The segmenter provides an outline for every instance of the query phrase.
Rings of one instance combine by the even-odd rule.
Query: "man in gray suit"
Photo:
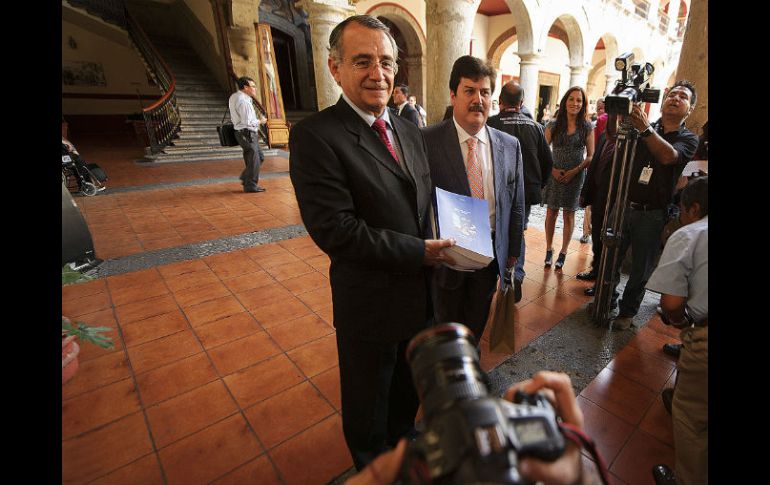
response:
[[[423,137],[415,125],[386,109],[397,70],[397,46],[387,27],[374,17],[360,15],[348,18],[334,28],[330,36],[329,71],[344,92],[337,103],[295,124],[290,135],[290,174],[303,221],[312,239],[330,258],[329,270],[339,362],[343,432],[355,466],[359,470],[413,429],[419,402],[405,355],[410,338],[433,323],[429,287],[431,267],[446,261],[441,249],[452,245],[452,241],[428,239],[431,184]]]
[[[516,262],[520,252],[523,226],[524,204],[523,164],[520,144],[516,138],[486,125],[496,74],[493,68],[473,56],[462,56],[455,61],[450,76],[449,84],[453,113],[451,118],[423,130],[428,150],[428,158],[433,186],[456,193],[485,199],[488,203],[495,258],[486,268],[471,272],[463,272],[444,267],[437,268],[434,272],[432,290],[436,323],[454,321],[469,326],[480,343],[498,278],[504,278]]]

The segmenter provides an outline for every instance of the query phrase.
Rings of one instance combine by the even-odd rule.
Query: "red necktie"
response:
[[[377,118],[371,127],[378,133],[379,137],[395,160],[398,161],[398,158],[395,151],[388,138],[386,131],[385,121],[381,118]]]
[[[479,160],[476,152],[477,142],[475,138],[472,137],[467,139],[468,148],[467,163],[467,174],[472,197],[482,199],[484,199],[484,193],[481,168]]]

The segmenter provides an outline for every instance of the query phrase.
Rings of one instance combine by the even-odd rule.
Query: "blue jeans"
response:
[[[514,268],[514,279],[522,282],[526,274],[524,270],[525,250],[525,241],[524,234],[522,234],[520,252],[520,254]],[[531,210],[531,204],[525,204],[524,218],[523,223],[523,227],[526,231]]]
[[[655,261],[661,250],[661,235],[667,220],[667,210],[658,210],[640,211],[627,208],[625,214],[622,232],[622,239],[615,276],[619,282],[619,273],[621,264],[629,247],[632,247],[632,269],[618,308],[621,313],[632,315],[637,313],[645,293],[645,286],[655,267]]]

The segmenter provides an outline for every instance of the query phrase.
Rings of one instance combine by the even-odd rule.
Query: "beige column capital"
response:
[[[443,117],[446,106],[450,104],[450,98],[448,84],[451,69],[456,59],[469,53],[469,48],[474,18],[481,0],[426,0],[426,10],[425,14],[426,22],[427,51],[426,55],[427,67],[427,91],[426,109],[430,124],[440,121]]]
[[[311,39],[312,47],[317,99],[319,111],[336,103],[341,94],[341,90],[332,76],[328,69],[329,37],[332,31],[341,21],[354,14],[355,10],[348,0],[298,0],[297,6],[304,9],[309,15],[308,19],[311,29]]]

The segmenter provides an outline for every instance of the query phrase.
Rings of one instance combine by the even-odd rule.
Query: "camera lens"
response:
[[[456,323],[447,323],[425,330],[414,337],[407,350],[406,355],[411,367],[414,383],[423,406],[423,412],[427,421],[438,412],[451,406],[458,401],[478,398],[486,396],[488,391],[484,381],[484,374],[479,365],[479,358],[472,332],[463,325]]]

